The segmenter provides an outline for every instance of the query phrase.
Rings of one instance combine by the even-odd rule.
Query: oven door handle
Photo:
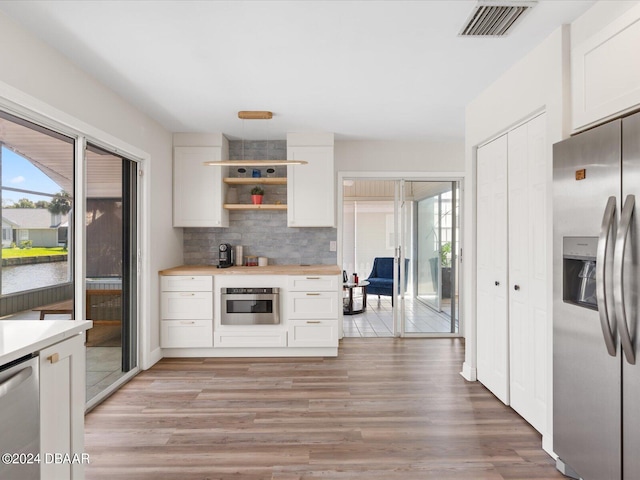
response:
[[[246,301],[257,300],[272,300],[276,301],[279,297],[279,293],[269,294],[230,294],[222,293],[221,296],[222,300],[242,300]]]

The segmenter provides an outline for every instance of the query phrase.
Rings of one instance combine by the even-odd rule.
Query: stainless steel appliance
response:
[[[224,243],[219,245],[218,258],[219,262],[218,264],[218,268],[226,268],[230,267],[234,265],[234,250],[232,246],[228,243]]]
[[[221,302],[222,308],[221,325],[253,325],[276,324],[280,324],[279,307],[279,288],[223,288],[221,294]]]
[[[0,478],[7,479],[36,480],[40,478],[40,465],[38,461],[43,459],[38,458],[40,447],[39,388],[38,357],[27,356],[0,367],[0,425],[2,425],[2,434],[0,434],[0,453],[4,455],[0,465]]]
[[[553,379],[554,451],[559,455],[558,468],[566,474],[586,480],[634,480],[640,478],[640,366],[636,360],[640,337],[638,320],[640,233],[634,198],[640,197],[640,113],[597,127],[554,145],[553,153],[554,203],[554,252]]]

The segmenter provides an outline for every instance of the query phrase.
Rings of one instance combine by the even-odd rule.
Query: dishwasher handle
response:
[[[16,389],[23,383],[30,378],[33,373],[33,367],[29,366],[19,371],[19,372],[5,380],[0,383],[0,398],[1,398],[7,395],[12,391]]]

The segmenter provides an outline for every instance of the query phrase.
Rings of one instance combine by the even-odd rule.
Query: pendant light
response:
[[[242,145],[242,160],[228,160],[204,162],[204,165],[211,166],[268,166],[291,165],[304,165],[309,162],[302,160],[266,160],[244,159],[244,136],[243,134]],[[238,111],[238,117],[243,120],[243,132],[244,130],[244,120],[270,120],[273,116],[272,112],[268,111]],[[268,138],[267,140],[267,157],[268,155]]]

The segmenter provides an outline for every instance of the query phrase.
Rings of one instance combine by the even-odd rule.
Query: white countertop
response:
[[[80,320],[73,321],[67,320],[0,320],[0,366],[26,355],[36,352],[87,330],[92,327],[92,321]]]

